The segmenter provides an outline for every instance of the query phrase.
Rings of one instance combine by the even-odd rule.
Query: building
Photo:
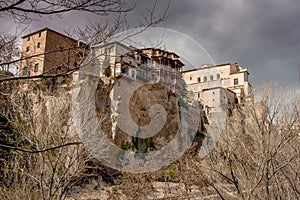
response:
[[[45,28],[29,34],[22,37],[22,51],[21,62],[19,72],[19,76],[31,76],[45,74],[51,74],[62,73],[67,71],[78,66],[83,58],[86,56],[89,51],[89,46],[79,41],[57,32],[48,28]]]
[[[122,73],[121,64],[123,62],[129,63],[135,66],[136,65],[135,60],[135,59],[128,56],[129,52],[133,52],[135,49],[134,47],[127,45],[125,45],[119,42],[111,42],[113,43],[108,43],[103,45],[99,47],[95,47],[93,53],[95,55],[91,55],[91,59],[93,63],[94,64],[98,66],[100,71],[98,72],[100,77],[116,77],[120,75]],[[95,72],[95,69],[91,69],[89,70]]]
[[[183,63],[179,60],[179,56],[173,52],[168,51],[156,48],[152,48],[138,49],[132,46],[123,44],[119,42],[113,42],[105,44],[99,47],[91,47],[79,41],[55,31],[48,28],[45,28],[26,35],[22,37],[22,53],[19,71],[19,76],[32,76],[44,74],[45,75],[62,73],[79,66],[83,60],[88,54],[93,53],[91,62],[97,62],[98,69],[86,69],[87,71],[96,72],[101,77],[116,77],[122,75],[136,79],[160,82],[168,83],[174,87],[176,83],[183,82],[181,74]]]
[[[139,80],[143,82],[154,82],[163,84],[171,90],[174,91],[181,88],[183,85],[184,81],[181,74],[184,64],[180,61],[179,57],[176,53],[161,49],[157,48],[149,48],[139,49],[129,45],[125,45],[121,43],[117,42],[111,42],[113,43],[108,43],[100,47],[95,54],[99,61],[100,71],[100,77],[117,77],[121,75],[125,76],[132,79]]]
[[[237,103],[242,104],[249,100],[253,99],[251,87],[248,77],[249,76],[248,69],[244,67],[238,66],[237,63],[227,63],[214,66],[209,64],[204,64],[198,69],[193,69],[182,72],[183,77],[188,86],[188,90],[193,98],[202,102],[204,106],[206,106],[208,110],[220,107],[228,104]]]
[[[197,95],[198,96],[197,99],[201,99],[200,100],[203,105],[208,115],[211,110],[217,111],[221,111],[224,106],[229,105],[235,104],[237,99],[236,96],[236,94],[232,91],[228,89],[221,87],[216,87],[214,88],[209,88],[205,89],[201,92],[198,92]]]
[[[229,104],[238,103],[243,104],[249,99],[253,99],[251,88],[248,78],[249,74],[247,68],[239,66],[235,63],[228,63],[214,66],[207,64],[201,66],[201,68],[184,71],[181,69],[184,65],[177,54],[173,52],[157,48],[147,48],[139,49],[135,47],[117,42],[107,43],[99,47],[93,47],[93,52],[89,46],[79,41],[47,28],[45,28],[22,37],[22,50],[21,65],[19,71],[19,76],[31,76],[45,74],[53,74],[62,73],[81,65],[81,61],[91,52],[90,61],[94,63],[89,67],[96,66],[100,66],[95,69],[85,69],[88,71],[108,80],[121,75],[131,79],[139,80],[145,83],[160,83],[167,87],[168,91],[173,92],[178,92],[187,89],[193,98],[202,102],[207,109],[214,109]]]

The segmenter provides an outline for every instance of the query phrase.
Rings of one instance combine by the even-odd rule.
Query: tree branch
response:
[[[35,151],[31,150],[25,149],[18,147],[11,146],[7,145],[0,144],[0,147],[7,148],[13,150],[15,150],[27,153],[41,153],[57,149],[68,146],[77,145],[79,145],[83,143],[81,142],[70,142],[72,143],[68,143],[53,147],[47,148],[48,149],[38,150],[33,150]]]
[[[0,12],[5,11],[12,9],[16,6],[21,4],[27,0],[20,0],[7,6],[3,7],[0,8]]]

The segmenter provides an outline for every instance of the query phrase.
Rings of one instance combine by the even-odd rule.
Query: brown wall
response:
[[[43,53],[45,52],[46,36],[46,30],[45,30],[38,33],[34,34],[23,38],[22,45],[22,59],[20,69],[20,76],[23,76],[23,71],[26,66],[27,68],[28,74],[26,75],[36,75],[41,74],[43,73],[44,57]],[[34,71],[34,66],[35,64],[39,64],[38,71]],[[29,57],[31,58],[26,59],[24,58]],[[40,45],[38,48],[38,44]],[[25,49],[29,49],[28,51]]]
[[[77,43],[77,41],[51,31],[47,31],[46,40],[45,56],[44,65],[44,73],[49,74],[63,72],[70,68],[74,68],[74,62],[77,61],[76,56],[76,51],[78,51],[78,49],[76,49]]]
[[[20,76],[24,76],[24,68],[27,67],[28,75],[51,74],[64,72],[72,68],[79,63],[84,56],[84,52],[83,49],[78,48],[78,41],[46,28],[24,37],[23,36],[22,49],[22,58],[25,59],[21,61],[20,71],[19,72]],[[38,71],[35,70],[35,65],[38,64]],[[26,57],[30,57],[27,60]],[[87,53],[85,51],[85,56]]]

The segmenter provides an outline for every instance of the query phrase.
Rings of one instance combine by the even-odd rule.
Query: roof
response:
[[[26,38],[27,37],[38,33],[44,31],[50,31],[57,34],[70,39],[76,41],[78,40],[75,39],[70,37],[58,32],[51,29],[47,27],[46,27],[42,29],[41,29],[26,35],[22,36],[22,38]]]
[[[184,63],[179,60],[178,58],[180,58],[176,53],[169,51],[164,50],[157,48],[144,48],[140,49],[129,45],[128,46],[124,44],[117,41],[113,41],[115,42],[110,42],[95,48],[104,48],[108,46],[117,45],[121,46],[131,51],[125,54],[127,55],[131,55],[128,53],[135,52],[136,52],[141,55],[146,56],[150,58],[150,59],[152,59],[156,57],[161,57],[159,56],[152,56],[150,57],[149,56],[147,53],[144,53],[145,50],[155,50],[164,52],[168,54],[172,54],[174,55],[176,59],[168,58],[169,57],[164,57],[164,58],[172,60],[178,62],[183,66],[184,66]]]
[[[147,48],[138,49],[135,51],[139,51],[143,52],[148,50],[159,51],[165,53],[167,53],[167,55],[174,55],[174,60],[173,58],[165,57],[161,55],[150,55],[150,56],[151,59],[156,58],[160,58],[162,57],[166,59],[172,60],[172,61],[180,63],[182,65],[181,67],[186,65],[179,59],[181,57],[174,52],[165,50],[159,48],[155,48],[149,47]],[[147,53],[143,53],[146,54],[149,56]]]
[[[145,48],[139,49],[143,51],[144,50],[148,50],[161,51],[168,54],[172,54],[176,57],[179,58],[181,57],[174,52],[161,49],[160,48],[148,47],[149,48]]]

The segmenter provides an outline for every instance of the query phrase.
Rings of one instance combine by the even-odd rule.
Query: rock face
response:
[[[1,111],[3,113],[9,115],[9,114],[18,116],[22,122],[26,122],[27,123],[31,121],[30,126],[36,133],[45,132],[47,127],[43,124],[51,123],[51,130],[55,129],[63,132],[63,129],[69,129],[71,125],[70,114],[71,97],[72,89],[72,79],[71,75],[66,75],[66,77],[55,78],[51,79],[27,80],[22,81],[20,80],[4,82],[0,85],[2,91],[7,91],[7,95],[0,98]],[[76,132],[72,131],[72,136],[76,136]]]
[[[186,101],[185,96],[175,95],[162,84],[153,83],[145,83],[126,77],[122,77],[112,80],[99,80],[99,77],[87,75],[82,77],[76,86],[73,92],[73,115],[78,134],[83,143],[89,152],[103,164],[112,168],[129,172],[146,172],[156,170],[173,162],[182,155],[189,147],[192,143],[199,126],[200,118],[199,106],[195,104],[185,103],[180,103]]]
[[[161,122],[161,129],[155,131],[157,132],[153,137],[155,148],[160,148],[166,145],[173,137],[177,133],[179,129],[180,123],[180,110],[178,102],[178,98],[173,94],[168,94],[168,90],[164,86],[157,84],[149,84],[139,88],[133,95],[130,100],[129,108],[130,112],[132,118],[135,123],[141,126],[146,126],[150,124],[154,117],[151,120],[151,107],[158,104],[162,107],[155,109],[158,113],[164,110],[167,118],[163,121],[159,121]]]
[[[98,83],[95,96],[96,111],[98,120],[101,122],[101,127],[107,136],[109,138],[118,146],[127,150],[131,149],[136,150],[140,147],[145,151],[152,149],[158,149],[166,145],[178,131],[180,126],[180,111],[178,99],[174,94],[168,94],[168,90],[163,85],[157,84],[150,84],[140,85],[128,79],[126,80],[122,79],[110,84],[106,84],[100,79]],[[145,143],[148,147],[135,146],[135,142]],[[129,88],[134,88],[135,90],[131,93]],[[129,124],[134,124],[131,126],[125,126]],[[124,88],[128,89],[125,91],[122,89]],[[122,88],[119,87],[121,83]]]
[[[101,127],[102,130],[104,131],[108,138],[112,139],[112,124],[111,117],[112,113],[111,110],[111,106],[112,102],[111,101],[110,94],[112,90],[113,86],[113,84],[106,84],[100,79],[99,79],[95,95],[95,106],[98,120],[99,120]]]

